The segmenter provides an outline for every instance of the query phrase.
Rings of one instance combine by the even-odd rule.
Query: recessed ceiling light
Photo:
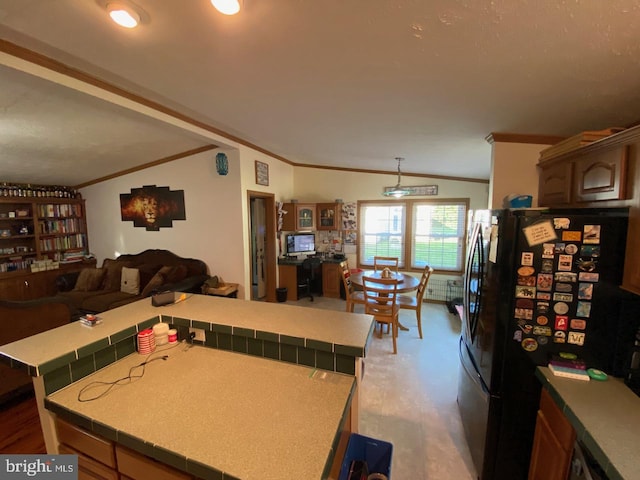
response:
[[[240,0],[211,0],[212,5],[220,12],[226,15],[233,15],[237,14],[240,10]]]
[[[112,20],[119,25],[126,28],[135,28],[140,22],[140,15],[130,6],[123,3],[115,2],[107,4],[107,9]]]

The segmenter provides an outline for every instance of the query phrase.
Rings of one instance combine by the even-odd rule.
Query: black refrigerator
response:
[[[485,221],[473,224],[470,229],[464,285],[461,334],[459,345],[460,365],[457,401],[469,448],[480,480],[518,480],[527,478],[533,436],[541,386],[535,375],[536,365],[546,366],[550,357],[561,352],[575,353],[589,365],[613,375],[616,334],[621,298],[625,297],[620,287],[625,252],[628,209],[575,209],[569,210],[515,209],[485,211]]]

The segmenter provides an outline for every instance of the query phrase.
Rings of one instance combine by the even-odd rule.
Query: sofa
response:
[[[56,284],[59,296],[65,297],[80,314],[103,312],[150,296],[155,293],[168,291],[200,293],[202,284],[209,278],[206,264],[200,260],[180,257],[167,250],[152,249],[136,254],[123,254],[114,259],[105,259],[100,268],[88,268],[62,275],[57,278]]]
[[[45,297],[34,300],[24,301],[12,301],[0,300],[0,345],[14,342],[69,323],[74,315],[73,307],[66,298],[57,297]],[[10,368],[7,361],[4,357],[0,363],[0,405],[5,404],[24,395],[33,391],[31,377],[26,371]]]

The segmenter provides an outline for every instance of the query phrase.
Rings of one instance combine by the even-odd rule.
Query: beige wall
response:
[[[489,208],[503,208],[503,198],[511,194],[527,194],[533,196],[532,206],[537,207],[538,175],[536,166],[539,158],[540,151],[549,145],[514,143],[494,142],[492,146],[491,178],[489,198]]]

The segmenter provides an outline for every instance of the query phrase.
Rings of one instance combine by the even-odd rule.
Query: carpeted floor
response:
[[[393,443],[393,452],[391,473],[394,480],[430,479],[435,480],[471,480],[477,478],[467,447],[456,403],[458,370],[458,357],[457,348],[460,329],[459,318],[449,313],[445,305],[425,303],[422,310],[423,340],[418,337],[414,311],[401,310],[401,321],[410,331],[400,331],[398,339],[398,355],[393,354],[391,337],[374,335],[368,355],[365,360],[365,372],[360,391],[360,434]],[[345,311],[345,300],[316,297],[312,303],[307,298],[289,303],[305,307]],[[363,313],[363,307],[356,305],[356,313]]]

